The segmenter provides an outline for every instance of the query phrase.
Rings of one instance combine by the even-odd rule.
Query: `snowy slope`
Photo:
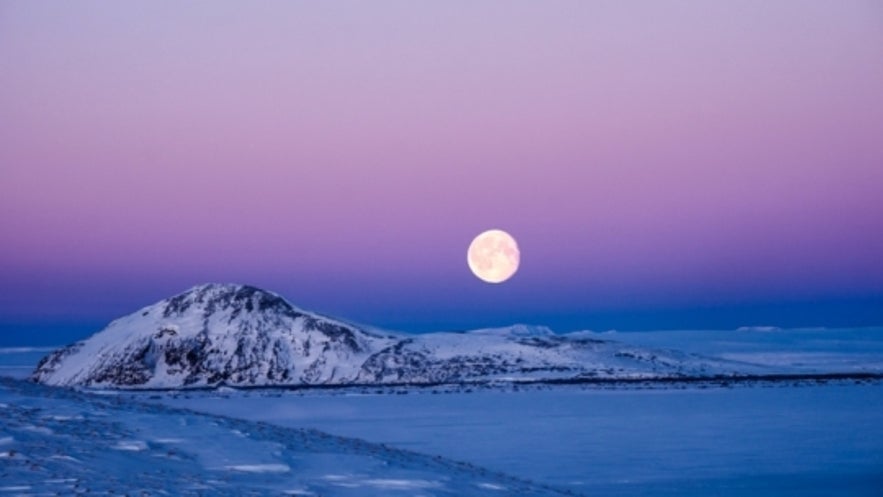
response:
[[[42,361],[33,376],[37,381],[55,385],[81,385],[163,387],[198,386],[225,384],[248,385],[269,384],[331,383],[355,376],[361,363],[376,349],[395,341],[396,337],[373,334],[348,324],[298,309],[276,294],[248,286],[208,284],[195,287],[179,295],[166,299],[112,322],[108,327],[88,339],[55,352]]]
[[[176,409],[127,402],[115,396],[100,396],[0,378],[0,495],[142,495],[211,496],[278,495],[324,496],[464,496],[509,495],[540,496],[573,495],[472,465],[311,430],[287,428]]]
[[[735,372],[735,364],[672,351],[650,349],[606,340],[587,332],[556,336],[548,328],[522,325],[460,333],[440,333],[410,335],[382,332],[299,309],[278,295],[249,286],[211,284],[198,286],[112,322],[107,328],[88,339],[49,354],[37,367],[32,379],[49,385],[144,388],[171,388],[216,386],[329,385],[360,383],[418,383],[596,377],[631,378],[662,376],[688,376]]]
[[[361,383],[417,382],[428,383],[441,383],[471,380],[530,380],[560,378],[627,378],[699,375],[729,371],[725,362],[706,359],[673,351],[647,349],[600,339],[585,333],[558,335],[549,332],[525,333],[526,327],[517,324],[515,327],[462,333],[433,333],[405,338],[371,356],[363,365],[357,379]]]

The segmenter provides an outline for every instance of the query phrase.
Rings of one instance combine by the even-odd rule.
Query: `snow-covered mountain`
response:
[[[465,381],[603,377],[697,376],[725,371],[728,366],[721,361],[671,351],[653,350],[605,340],[590,331],[557,336],[549,328],[521,325],[505,328],[412,335],[378,331],[299,309],[277,294],[249,286],[226,284],[206,284],[161,301],[115,321],[90,338],[51,353],[40,362],[31,379],[49,385],[140,388],[178,388],[216,386],[320,385],[461,382]]]

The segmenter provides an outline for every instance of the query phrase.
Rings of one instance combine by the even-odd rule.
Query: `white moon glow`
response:
[[[505,281],[517,272],[520,261],[520,254],[518,246],[514,238],[504,231],[495,229],[486,231],[478,235],[470,244],[467,255],[467,260],[470,270],[480,279],[489,283],[500,283]]]

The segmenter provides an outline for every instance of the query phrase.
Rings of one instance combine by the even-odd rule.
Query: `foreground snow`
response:
[[[723,382],[632,385],[483,388],[466,387],[408,388],[366,387],[331,390],[220,390],[147,393],[108,391],[102,397],[3,379],[0,390],[0,495],[73,494],[88,487],[91,494],[152,488],[150,495],[393,495],[557,495],[548,485],[579,495],[703,497],[708,496],[878,496],[883,483],[883,385],[882,381],[791,381],[730,383],[736,388],[720,388]],[[743,330],[728,332],[663,332],[634,337],[638,344],[658,337],[697,350],[745,351],[764,339],[767,352],[792,355],[830,349],[832,364],[814,362],[813,367],[841,367],[849,357],[875,351],[877,334],[867,329],[789,334]],[[7,349],[0,356],[0,374],[27,372],[39,356],[32,351]],[[170,406],[144,407],[144,400]],[[202,416],[180,407],[222,416]]]
[[[469,465],[349,438],[336,437],[314,430],[294,429],[126,401],[115,396],[99,396],[40,386],[13,379],[0,378],[0,493],[6,495],[201,495],[295,495],[349,496],[396,495],[455,496],[488,495],[489,488],[512,495],[541,496],[564,495],[553,489]]]
[[[581,495],[679,497],[734,496],[879,496],[883,480],[883,382],[837,381],[824,384],[813,382],[780,382],[723,388],[714,384],[644,388],[601,388],[594,386],[519,387],[518,392],[496,389],[448,390],[434,394],[432,389],[352,389],[348,391],[272,391],[168,392],[153,396],[155,402],[285,426],[306,427],[464,461],[568,490]]]

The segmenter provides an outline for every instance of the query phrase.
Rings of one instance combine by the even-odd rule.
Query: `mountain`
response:
[[[591,331],[559,335],[544,327],[517,325],[505,328],[412,335],[380,331],[299,309],[277,294],[250,286],[206,283],[116,320],[88,339],[52,352],[40,362],[31,379],[49,385],[119,388],[185,388],[190,387],[372,384],[418,384],[492,380],[509,381],[561,378],[620,378],[703,375],[721,371],[727,366],[718,361],[672,351],[652,350],[601,339]]]

